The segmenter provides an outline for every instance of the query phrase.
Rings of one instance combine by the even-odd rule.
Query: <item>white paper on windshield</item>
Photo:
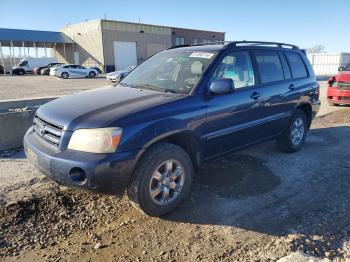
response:
[[[199,52],[194,52],[188,57],[199,58],[204,58],[209,59],[214,55],[213,53]]]

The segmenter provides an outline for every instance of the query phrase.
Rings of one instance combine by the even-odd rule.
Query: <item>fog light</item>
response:
[[[71,169],[69,173],[69,177],[72,182],[76,184],[81,185],[85,184],[87,180],[86,174],[83,169],[82,169],[78,167],[75,167]]]

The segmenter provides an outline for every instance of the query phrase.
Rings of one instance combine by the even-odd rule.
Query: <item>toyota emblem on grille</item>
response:
[[[41,136],[44,136],[46,131],[45,129],[46,125],[42,125],[44,126],[39,127],[39,132]]]

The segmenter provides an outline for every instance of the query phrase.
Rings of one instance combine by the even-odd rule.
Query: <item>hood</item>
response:
[[[96,89],[62,97],[52,101],[40,107],[37,112],[39,116],[49,122],[63,127],[63,129],[73,131],[79,128],[92,128],[107,127],[122,117],[138,112],[145,109],[169,102],[176,99],[182,95],[148,90],[144,90],[121,86],[115,87],[108,87]]]
[[[334,77],[335,79],[335,81],[340,82],[350,82],[350,71],[344,71],[340,72]]]

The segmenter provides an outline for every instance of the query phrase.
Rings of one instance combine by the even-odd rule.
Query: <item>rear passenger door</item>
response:
[[[254,52],[256,65],[259,77],[262,94],[262,103],[261,112],[263,115],[264,128],[262,130],[264,137],[270,137],[280,134],[286,127],[294,108],[298,101],[298,97],[291,74],[289,66],[283,54],[277,50],[262,50],[254,50]]]

